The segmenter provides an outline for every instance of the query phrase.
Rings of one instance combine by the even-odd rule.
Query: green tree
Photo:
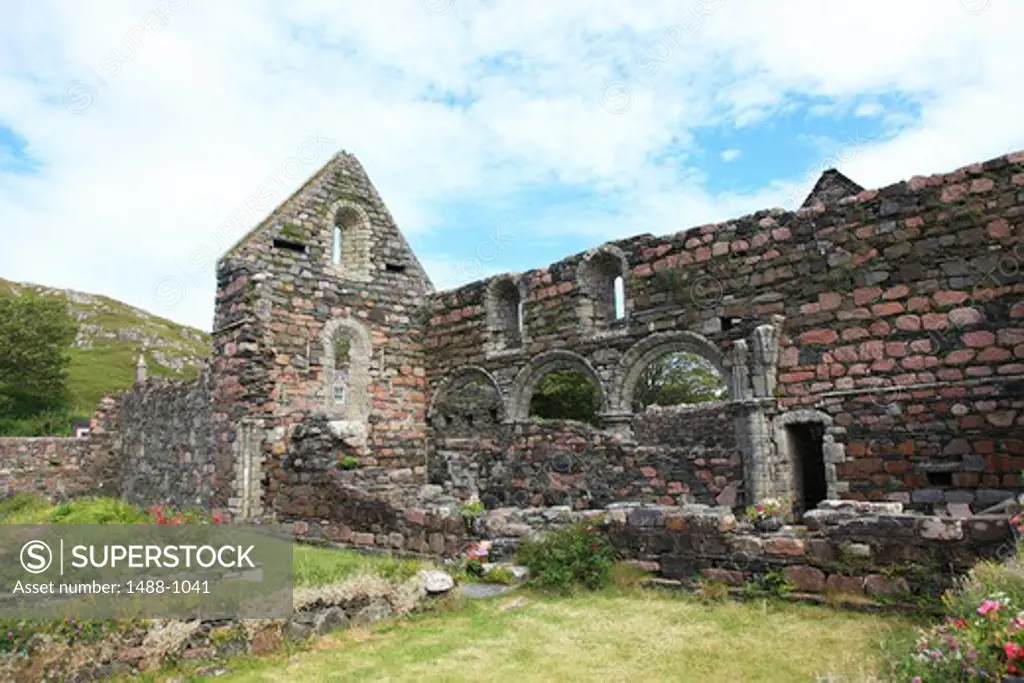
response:
[[[726,387],[720,374],[710,362],[696,354],[684,353],[670,353],[650,363],[641,374],[634,391],[634,411],[640,411],[650,405],[668,405],[691,404],[724,399],[726,395]]]
[[[548,419],[565,419],[597,424],[601,398],[599,390],[590,379],[575,370],[567,369],[552,371],[543,377],[534,391],[530,406],[530,415]]]
[[[62,298],[27,293],[20,296],[0,298],[0,418],[17,420],[67,411],[69,400],[68,380],[69,348],[76,335],[76,324]]]

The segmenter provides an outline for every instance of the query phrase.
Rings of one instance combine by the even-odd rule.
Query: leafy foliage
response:
[[[615,558],[614,550],[600,533],[593,522],[579,522],[567,528],[550,533],[539,539],[523,539],[517,549],[517,560],[530,569],[530,584],[543,589],[566,593],[580,586],[595,591],[612,583],[612,570]]]
[[[67,422],[66,418],[61,419],[68,409],[70,397],[68,386],[69,347],[75,338],[76,326],[64,300],[32,294],[16,297],[0,298],[0,424],[0,432],[13,432],[19,426],[43,418],[44,422]]]
[[[698,355],[689,353],[669,353],[650,363],[643,371],[634,390],[634,410],[639,411],[650,405],[658,405],[662,406],[697,403],[720,400],[726,395],[726,388],[721,376],[711,363]]]
[[[575,370],[567,369],[550,372],[541,379],[531,399],[530,415],[547,419],[567,419],[592,424],[597,424],[601,398],[599,390],[590,379]]]

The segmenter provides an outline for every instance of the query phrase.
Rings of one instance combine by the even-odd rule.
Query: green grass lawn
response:
[[[704,604],[689,596],[620,590],[557,599],[524,592],[493,600],[468,602],[460,607],[378,626],[372,631],[340,631],[317,640],[299,650],[265,658],[247,658],[228,663],[233,673],[216,680],[238,682],[390,681],[395,682],[558,682],[669,681],[778,682],[815,681],[830,674],[842,683],[885,679],[887,653],[913,638],[913,622],[900,618],[835,611],[829,608],[765,601]]]

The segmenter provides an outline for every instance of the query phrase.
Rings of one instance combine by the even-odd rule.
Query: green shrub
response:
[[[483,503],[478,501],[461,504],[459,510],[461,516],[465,519],[471,521],[477,518],[484,513],[486,509]]]
[[[341,459],[340,464],[341,469],[349,470],[350,469],[354,469],[358,467],[359,463],[357,458],[353,456],[346,456]]]
[[[539,539],[525,539],[520,542],[517,552],[518,561],[529,568],[531,575],[530,584],[539,588],[561,592],[567,592],[578,586],[593,590],[608,586],[611,582],[615,553],[607,541],[598,531],[594,523],[580,522],[561,530],[550,533]]]

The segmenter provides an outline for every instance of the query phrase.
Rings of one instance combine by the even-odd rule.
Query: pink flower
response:
[[[1024,648],[1013,642],[1010,642],[1004,645],[1004,651],[1008,659],[1014,659],[1020,657],[1024,652]]]
[[[920,676],[916,676],[912,679],[911,683],[923,683],[922,679]]]
[[[996,601],[990,600],[985,600],[977,609],[977,613],[980,615],[985,615],[991,612],[996,611],[1001,607],[1000,603]]]

